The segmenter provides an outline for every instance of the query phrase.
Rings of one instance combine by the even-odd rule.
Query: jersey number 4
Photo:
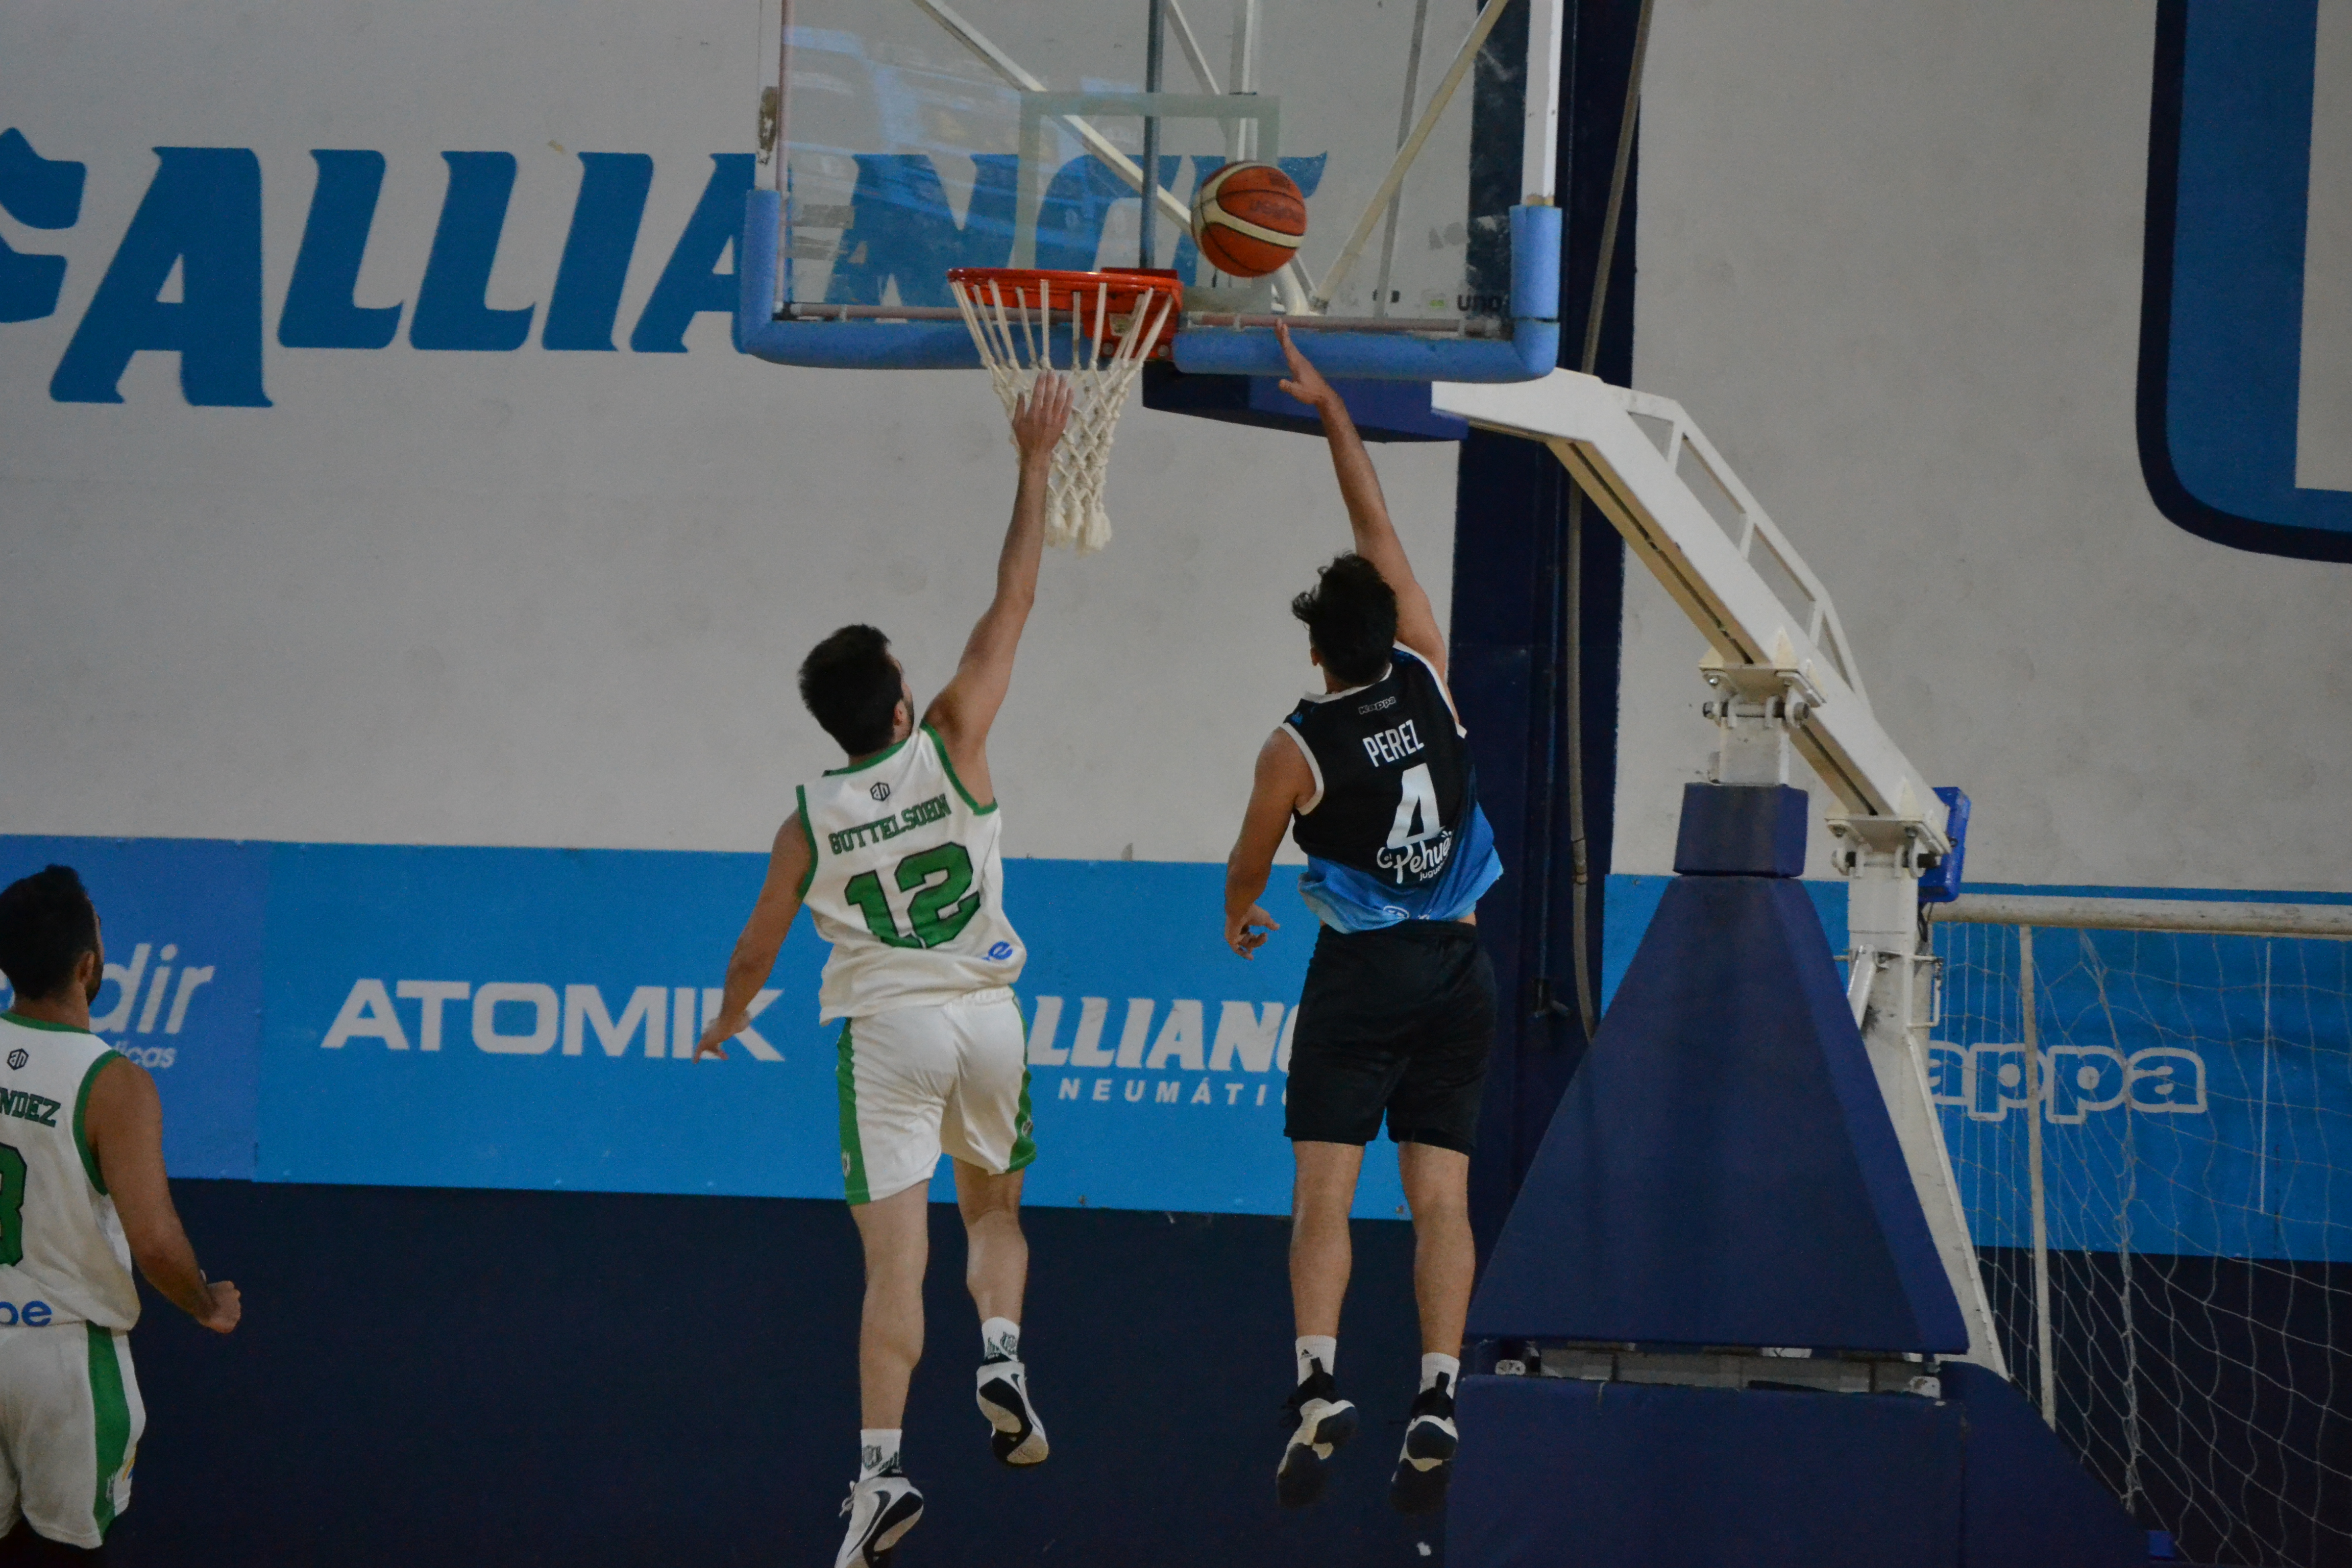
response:
[[[17,1149],[0,1143],[0,1267],[12,1267],[21,1262],[23,1252],[23,1209],[26,1194],[26,1163]]]
[[[906,910],[912,935],[903,931],[878,873],[868,870],[851,879],[844,888],[845,898],[859,908],[872,934],[887,945],[910,948],[934,948],[954,941],[981,909],[982,894],[973,885],[973,867],[968,852],[961,843],[950,841],[911,855],[898,863],[891,877],[899,891],[912,895]]]
[[[1401,796],[1386,848],[1400,849],[1437,835],[1443,829],[1434,782],[1428,763],[1420,763],[1401,774]]]

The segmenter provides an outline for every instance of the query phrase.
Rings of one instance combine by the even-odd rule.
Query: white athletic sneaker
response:
[[[856,1480],[841,1510],[850,1520],[834,1568],[887,1568],[895,1547],[921,1518],[923,1496],[903,1474],[888,1471]]]
[[[1046,1434],[1028,1397],[1024,1364],[1017,1359],[996,1359],[985,1363],[978,1369],[976,1396],[979,1406],[994,1429],[990,1444],[996,1458],[1007,1466],[1026,1467],[1042,1463],[1050,1453]]]

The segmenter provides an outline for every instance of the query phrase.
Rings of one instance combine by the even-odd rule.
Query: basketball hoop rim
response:
[[[985,298],[991,287],[1001,289],[1005,309],[1044,309],[1048,312],[1068,313],[1091,307],[1100,292],[1108,317],[1106,337],[1115,341],[1123,335],[1125,323],[1137,319],[1157,299],[1164,297],[1169,303],[1146,357],[1166,358],[1174,334],[1181,325],[1184,288],[1180,275],[1171,269],[1106,268],[1095,271],[1027,268],[952,268],[945,274],[949,284],[971,289],[976,300]]]

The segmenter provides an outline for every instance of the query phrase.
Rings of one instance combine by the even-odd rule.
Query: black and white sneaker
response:
[[[848,1528],[835,1559],[835,1568],[887,1568],[897,1545],[919,1520],[923,1508],[922,1494],[895,1468],[856,1480],[840,1511],[848,1516]]]
[[[1421,1392],[1412,1405],[1401,1457],[1391,1480],[1391,1502],[1398,1511],[1410,1515],[1435,1511],[1444,1504],[1458,1445],[1451,1378],[1441,1373],[1433,1386]]]
[[[1050,1454],[1046,1434],[1027,1395],[1024,1364],[1017,1359],[991,1358],[978,1369],[976,1397],[980,1408],[994,1429],[990,1444],[996,1458],[1011,1467],[1027,1467],[1042,1463]]]
[[[1282,1506],[1292,1508],[1305,1507],[1317,1500],[1324,1488],[1329,1461],[1355,1433],[1358,1413],[1351,1403],[1336,1398],[1336,1381],[1318,1361],[1310,1361],[1314,1372],[1296,1388],[1284,1409],[1297,1421],[1277,1470],[1277,1496]]]

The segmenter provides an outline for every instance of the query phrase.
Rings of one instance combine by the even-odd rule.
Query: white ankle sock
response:
[[[880,1473],[895,1465],[899,1458],[903,1429],[860,1429],[861,1456],[859,1479],[865,1479]]]
[[[1336,1373],[1337,1336],[1302,1335],[1295,1340],[1297,1382],[1304,1383],[1314,1371],[1314,1363],[1319,1362],[1324,1372]]]
[[[991,1360],[1000,1359],[1019,1360],[1019,1349],[1020,1329],[1017,1322],[1003,1317],[990,1317],[982,1325],[984,1358]]]
[[[1434,1385],[1441,1375],[1447,1381],[1448,1392],[1452,1393],[1458,1383],[1460,1363],[1458,1358],[1438,1352],[1427,1352],[1421,1357],[1421,1390],[1426,1391]]]

